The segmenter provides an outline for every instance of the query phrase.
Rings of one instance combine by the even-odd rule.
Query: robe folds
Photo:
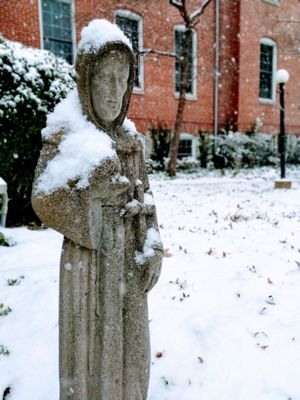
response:
[[[59,336],[60,350],[60,399],[89,400],[145,400],[147,395],[150,359],[147,294],[156,282],[160,274],[162,255],[162,246],[159,241],[153,243],[151,257],[145,257],[142,263],[137,262],[136,254],[143,254],[147,233],[151,229],[158,231],[154,202],[143,201],[151,196],[142,146],[138,138],[122,128],[118,128],[114,136],[116,158],[106,160],[96,168],[90,177],[88,187],[78,189],[75,181],[68,181],[68,188],[58,189],[47,194],[38,192],[37,183],[47,164],[58,152],[58,148],[64,134],[62,130],[53,135],[51,139],[45,141],[37,167],[32,200],[33,206],[37,214],[46,225],[62,233],[64,237],[60,268]],[[115,177],[127,177],[119,180]]]

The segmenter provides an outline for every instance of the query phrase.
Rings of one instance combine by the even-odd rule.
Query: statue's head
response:
[[[79,49],[76,61],[77,82],[80,101],[84,112],[89,120],[94,123],[97,127],[110,131],[122,125],[127,112],[134,81],[135,61],[134,55],[130,47],[125,41],[117,40],[107,41],[97,49],[91,47],[83,51]],[[115,27],[116,26],[106,21],[105,22]]]

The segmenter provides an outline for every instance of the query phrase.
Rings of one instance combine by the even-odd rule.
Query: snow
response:
[[[118,26],[104,19],[95,19],[90,22],[86,27],[82,29],[80,41],[78,47],[78,51],[83,53],[94,52],[98,50],[102,47],[107,43],[112,42],[122,42],[126,44],[131,50],[132,48],[131,44],[129,40]]]
[[[106,133],[97,129],[93,123],[89,122],[83,114],[81,108],[77,90],[75,89],[69,93],[69,95],[56,106],[53,112],[47,117],[47,126],[42,130],[43,139],[50,140],[54,133],[63,130],[65,133],[59,146],[59,152],[53,159],[49,161],[44,171],[38,180],[37,191],[48,194],[60,188],[68,188],[68,180],[77,180],[76,188],[85,188],[88,184],[89,178],[94,169],[106,160],[115,158],[116,154],[112,146],[112,140]]]
[[[134,122],[128,118],[126,117],[123,123],[123,128],[127,130],[130,133],[134,135],[138,133]]]
[[[47,112],[50,106],[49,102],[51,99],[51,105],[56,102],[75,85],[74,76],[74,68],[61,58],[54,56],[50,51],[31,48],[25,46],[20,43],[5,40],[0,46],[0,64],[1,68],[10,72],[13,81],[8,90],[3,89],[0,101],[0,115],[10,115],[7,113],[17,113],[17,109],[18,103],[26,103],[26,108],[38,109],[38,111]],[[45,82],[47,81],[46,76],[51,83],[49,89]],[[44,91],[42,97],[40,92],[42,87]],[[31,100],[35,103],[33,108],[32,102],[27,100]]]
[[[300,360],[300,242],[300,168],[287,168],[287,175],[294,182],[291,190],[274,190],[274,182],[279,176],[279,170],[267,168],[221,174],[217,171],[202,171],[188,175],[179,174],[175,180],[161,175],[151,176],[151,184],[157,208],[161,237],[170,257],[164,258],[162,274],[158,283],[149,295],[149,314],[152,348],[151,378],[148,400],[300,400],[299,366]],[[35,231],[24,228],[6,229],[0,231],[18,243],[12,247],[0,247],[0,302],[13,310],[0,319],[0,345],[9,351],[9,355],[0,355],[0,398],[6,387],[12,387],[10,400],[58,400],[58,290],[59,264],[62,236],[50,229]],[[8,286],[8,279],[20,280],[18,284]]]
[[[159,232],[154,228],[149,228],[146,233],[146,237],[145,242],[143,248],[143,252],[140,252],[136,251],[135,255],[135,259],[136,263],[140,266],[144,265],[146,261],[155,255],[155,247],[156,245],[160,245],[161,242]]]
[[[149,206],[154,205],[154,199],[152,193],[145,193],[144,196],[144,204]]]

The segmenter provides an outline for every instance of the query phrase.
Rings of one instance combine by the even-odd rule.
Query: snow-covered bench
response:
[[[0,177],[0,196],[2,197],[0,213],[1,218],[0,223],[0,225],[5,226],[6,222],[6,217],[8,206],[7,184],[7,183]]]

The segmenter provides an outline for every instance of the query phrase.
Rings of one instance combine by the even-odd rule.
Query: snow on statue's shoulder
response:
[[[135,125],[134,122],[129,119],[130,118],[125,117],[125,119],[123,123],[123,128],[129,132],[131,134],[135,136],[138,133]]]
[[[97,129],[94,124],[88,121],[82,112],[77,90],[73,90],[69,95],[56,106],[53,113],[48,116],[46,128],[42,131],[43,139],[51,142],[51,139],[56,132],[63,131],[62,139],[58,146],[58,152],[56,156],[48,162],[46,167],[38,180],[36,191],[42,193],[49,194],[58,189],[62,188],[69,189],[68,181],[73,180],[77,181],[76,187],[79,189],[87,186],[91,175],[95,168],[108,159],[113,159],[117,157],[112,145],[112,140],[106,133]]]
[[[139,139],[142,144],[144,153],[144,157],[145,156],[146,148],[146,142],[145,135],[138,132],[135,125],[133,121],[126,117],[123,123],[123,127],[130,135]]]
[[[46,127],[42,131],[42,136],[44,140],[50,140],[53,134],[62,129],[66,131],[73,131],[82,127],[87,123],[86,117],[82,114],[80,102],[77,89],[73,89],[75,90],[70,91],[66,98],[62,100],[55,106],[54,111],[47,116],[47,120]]]
[[[85,53],[98,50],[102,47],[109,42],[122,42],[126,44],[131,50],[132,48],[131,44],[129,40],[118,26],[104,19],[95,19],[90,22],[81,32],[81,37],[78,48],[78,52],[83,52]]]

